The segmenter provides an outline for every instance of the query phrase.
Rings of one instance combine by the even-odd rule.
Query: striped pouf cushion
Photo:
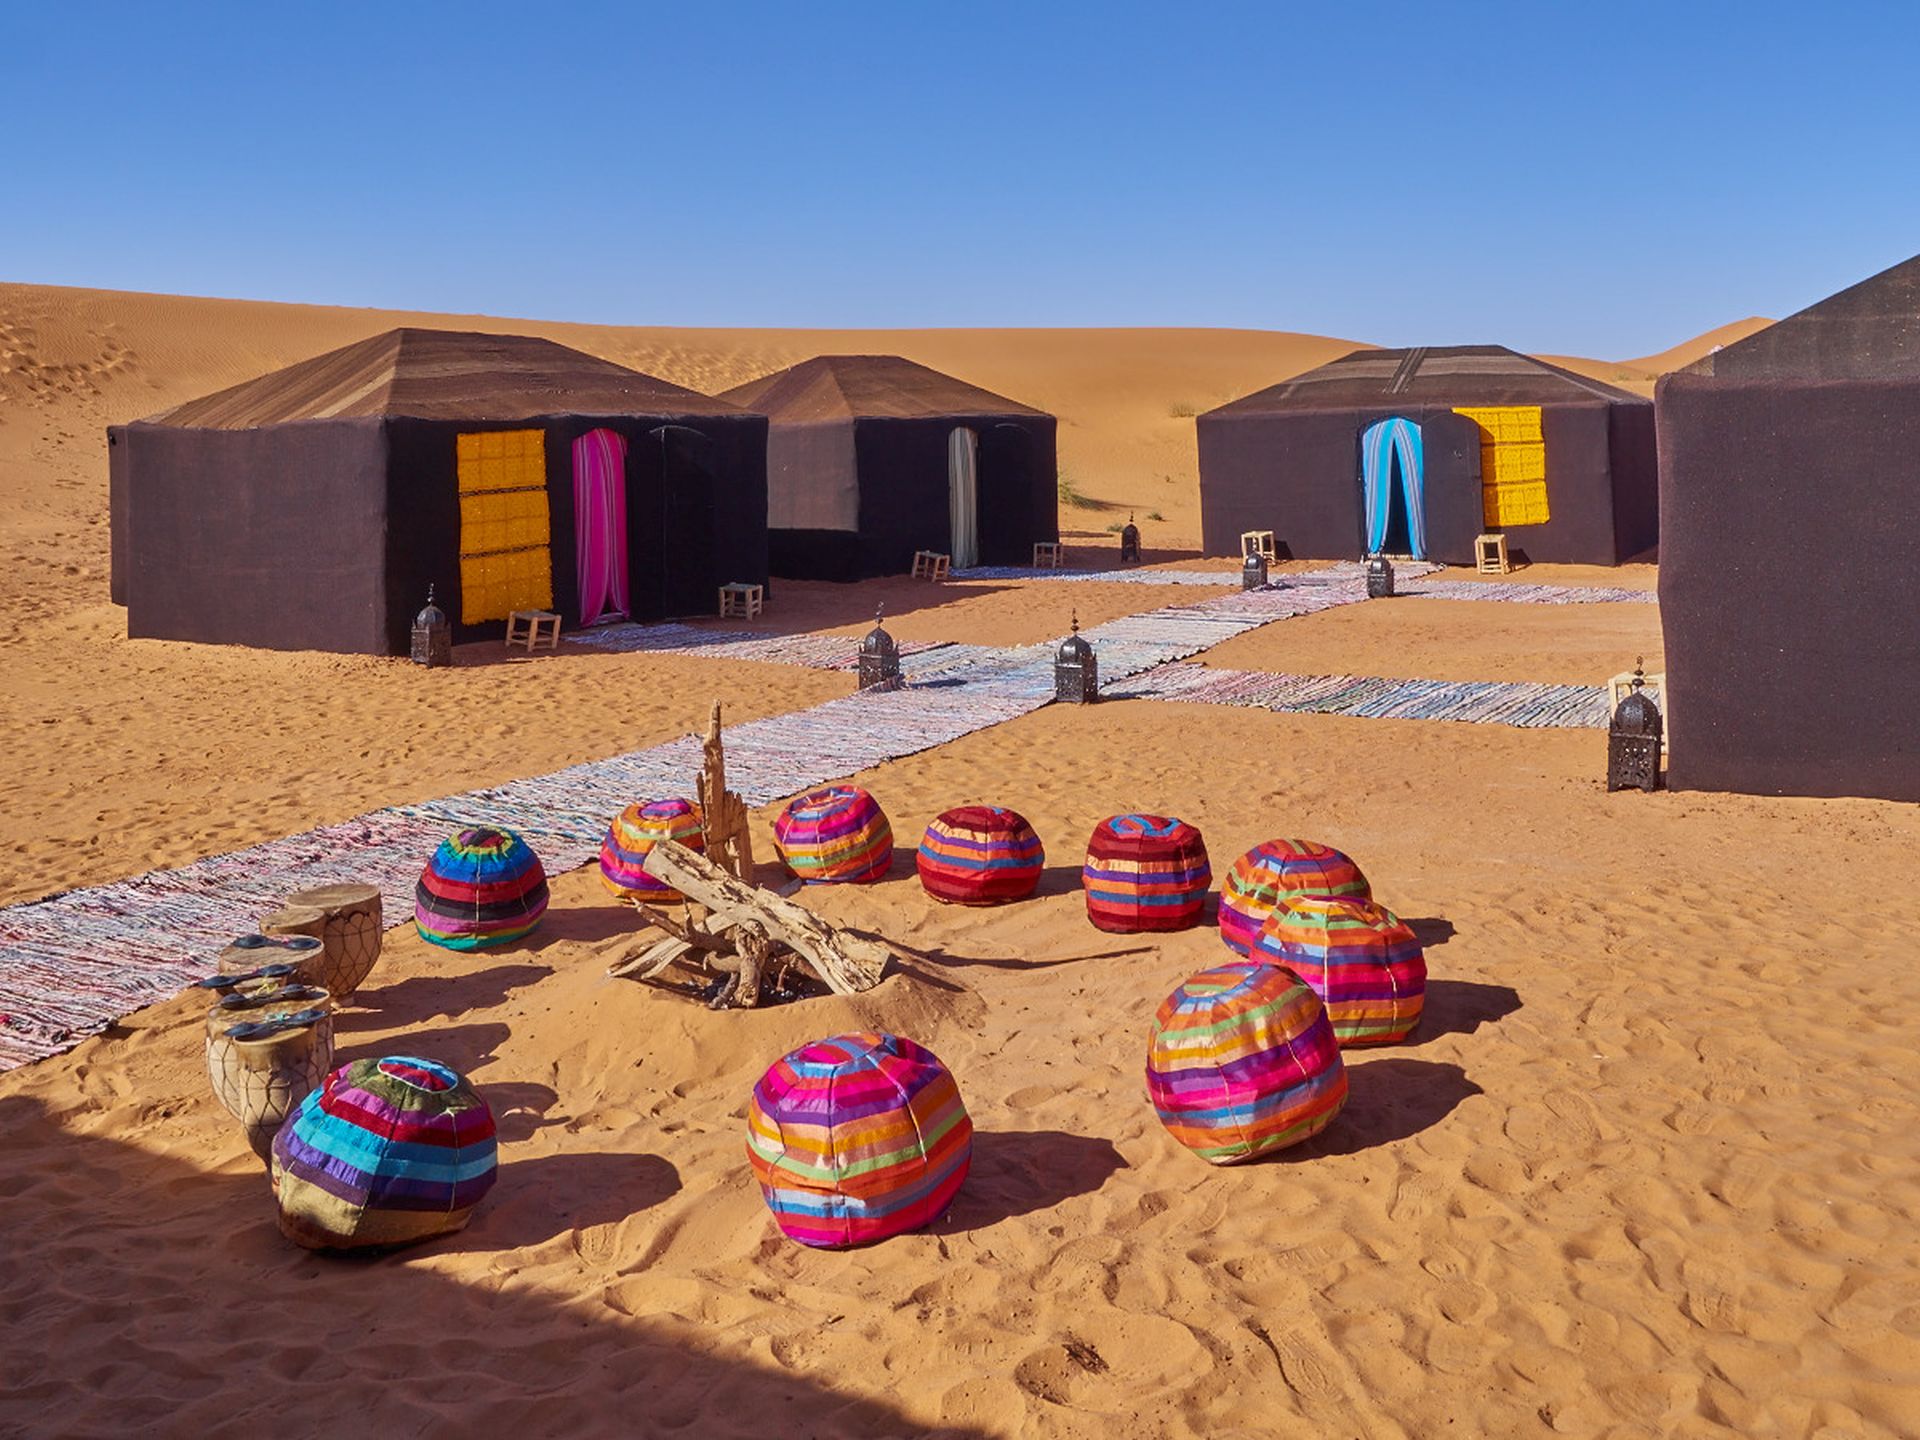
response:
[[[479,827],[464,829],[442,842],[430,859],[416,887],[416,924],[424,940],[449,948],[468,951],[506,943],[525,937],[537,926],[548,904],[548,886],[541,863],[529,846],[512,830]]]
[[[770,1068],[754,1088],[749,1109],[747,1147],[752,1169],[779,1228],[791,1238],[812,1246],[839,1248],[871,1242],[923,1226],[946,1211],[970,1166],[972,1127],[952,1075],[932,1053],[909,1039],[878,1033],[854,1033],[821,1040],[790,1053]]]
[[[671,840],[695,852],[704,852],[701,811],[692,802],[677,798],[631,804],[614,820],[602,844],[599,863],[603,883],[617,897],[656,904],[669,904],[681,899],[680,893],[643,869],[646,856],[661,840]]]
[[[1264,920],[1279,898],[1304,894],[1322,894],[1370,898],[1371,892],[1367,878],[1350,858],[1336,849],[1313,841],[1282,839],[1267,841],[1239,858],[1222,881],[1218,914],[1221,937],[1228,947],[1242,955],[1248,954]]]
[[[1088,913],[1093,925],[1108,932],[1169,931],[1188,928],[1201,920],[1212,874],[1201,831],[1183,821],[1150,815],[1130,814],[1110,817],[1094,828],[1082,876]]]
[[[345,1250],[406,1244],[460,1229],[497,1177],[495,1125],[488,1106],[456,1071],[433,1061],[412,1057],[365,1058],[336,1069],[300,1103],[274,1138],[270,1171],[283,1234],[307,1248]]]
[[[1389,911],[1371,901],[1352,898],[1294,897],[1277,903],[1261,929],[1252,954],[1254,959],[1291,968],[1323,1001],[1336,1037],[1343,1047],[1404,1041],[1417,1025],[1425,1002],[1426,968],[1422,947],[1411,929]]]
[[[808,883],[870,883],[884,878],[892,863],[892,831],[886,816],[868,792],[857,786],[835,785],[814,790],[791,801],[773,823],[776,851],[788,872]]]
[[[1345,1102],[1348,1081],[1338,1045],[1320,1001],[1304,983],[1284,968],[1236,962],[1191,977],[1161,1004],[1155,1019],[1148,1048],[1147,1085],[1154,1108],[1173,1138],[1213,1164],[1244,1161],[1307,1140],[1329,1125]]]
[[[1020,813],[998,806],[964,806],[945,811],[928,826],[915,858],[922,885],[935,899],[949,903],[982,905],[1026,898],[1036,891],[1045,865],[1044,847],[1032,827]]]

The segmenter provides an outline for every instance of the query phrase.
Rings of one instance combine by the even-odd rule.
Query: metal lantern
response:
[[[1141,561],[1140,544],[1140,533],[1130,513],[1129,521],[1120,532],[1120,559],[1122,563],[1132,562],[1137,563]]]
[[[411,635],[411,658],[413,663],[429,667],[450,666],[452,662],[451,628],[447,616],[434,602],[434,588],[430,585],[427,604],[414,618]]]
[[[1098,699],[1098,679],[1096,658],[1090,644],[1078,634],[1077,610],[1073,618],[1071,635],[1058,647],[1055,665],[1056,699],[1063,702],[1076,703],[1095,703]]]
[[[1658,705],[1644,691],[1643,661],[1637,659],[1631,688],[1614,711],[1609,731],[1607,788],[1609,792],[1629,788],[1653,791],[1660,786],[1663,721]]]
[[[1368,557],[1366,569],[1367,594],[1370,599],[1386,598],[1394,596],[1394,572],[1391,563],[1383,553],[1376,552]]]
[[[1265,556],[1257,551],[1246,553],[1243,563],[1241,576],[1243,590],[1252,590],[1264,587],[1268,582],[1268,564]]]
[[[883,607],[876,607],[875,627],[862,640],[858,660],[858,677],[860,690],[894,690],[903,685],[897,644],[881,623]]]

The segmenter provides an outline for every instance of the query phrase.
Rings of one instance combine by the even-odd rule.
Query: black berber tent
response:
[[[1664,378],[1658,385],[1663,536],[1659,584],[1668,692],[1679,736],[1669,769],[1676,787],[1760,793],[1920,800],[1920,515],[1920,257],[1915,257]]]
[[[1374,548],[1449,563],[1472,564],[1475,536],[1501,530],[1531,560],[1615,565],[1653,546],[1658,536],[1653,408],[1647,400],[1502,347],[1468,346],[1357,351],[1288,381],[1202,414],[1197,422],[1204,550],[1210,555],[1237,554],[1242,531],[1269,530],[1297,557],[1324,559],[1355,558]]]
[[[814,358],[723,393],[723,399],[770,418],[767,457],[769,542],[774,575],[842,581],[906,572],[919,549],[947,553],[955,564],[1029,565],[1035,542],[1058,540],[1055,418],[898,356],[831,355]]]
[[[713,611],[720,584],[766,581],[765,417],[543,339],[402,327],[109,431],[114,600],[127,606],[129,636],[235,643],[269,648],[405,654],[412,620],[432,585],[459,641],[500,635],[512,609],[557,610],[567,627],[624,614],[637,620]]]

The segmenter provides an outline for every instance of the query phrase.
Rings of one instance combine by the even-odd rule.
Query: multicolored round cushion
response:
[[[1021,814],[999,806],[964,806],[945,811],[928,826],[915,858],[923,886],[935,899],[948,903],[983,905],[1027,898],[1036,891],[1045,865],[1044,846],[1033,828]]]
[[[1234,1164],[1302,1142],[1324,1130],[1345,1103],[1348,1082],[1339,1047],[1320,1001],[1302,981],[1282,967],[1237,962],[1194,975],[1159,1006],[1148,1044],[1147,1087],[1159,1119],[1175,1139],[1213,1164]]]
[[[943,1214],[969,1171],[972,1127],[951,1072],[929,1051],[909,1039],[878,1033],[855,1033],[824,1039],[794,1051],[773,1065],[755,1086],[749,1108],[747,1146],[751,1166],[779,1228],[791,1238],[812,1246],[840,1248],[868,1243],[923,1226]]]
[[[705,850],[700,808],[682,798],[630,804],[615,818],[602,844],[599,861],[602,881],[616,897],[656,904],[671,904],[682,898],[679,892],[645,871],[645,858],[660,841],[670,840],[700,854]]]
[[[1354,861],[1340,851],[1314,841],[1279,839],[1265,842],[1239,858],[1222,881],[1218,914],[1221,937],[1228,947],[1243,956],[1249,953],[1264,921],[1278,899],[1294,895],[1319,894],[1371,898],[1370,883]]]
[[[430,859],[416,887],[416,924],[423,939],[451,949],[470,950],[507,943],[524,937],[537,926],[548,904],[549,891],[542,864],[528,845],[512,830],[479,827],[464,829],[442,842]]]
[[[871,883],[886,877],[892,861],[892,833],[889,821],[868,791],[856,786],[836,785],[816,789],[791,801],[773,823],[776,851],[788,872],[808,883]]]
[[[1200,830],[1182,821],[1151,815],[1131,814],[1109,817],[1094,828],[1082,876],[1088,915],[1094,926],[1108,932],[1170,931],[1188,928],[1201,920],[1212,872]]]
[[[1404,1040],[1417,1026],[1424,1004],[1426,968],[1422,947],[1411,929],[1388,910],[1372,901],[1354,898],[1306,896],[1284,899],[1271,911],[1256,940],[1252,958],[1292,969],[1322,1000],[1337,1039],[1343,1047],[1394,1043]]]
[[[311,1249],[352,1249],[403,1245],[460,1229],[497,1177],[495,1126],[489,1107],[457,1072],[432,1060],[400,1056],[362,1059],[336,1069],[298,1105],[273,1139],[270,1164],[282,1233]]]

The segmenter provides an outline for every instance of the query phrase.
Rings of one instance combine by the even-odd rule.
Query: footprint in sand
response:
[[[1779,1168],[1761,1156],[1752,1153],[1735,1156],[1724,1172],[1708,1185],[1708,1190],[1736,1209],[1749,1209],[1761,1200],[1780,1174]]]
[[[1683,1264],[1682,1277],[1686,1292],[1685,1309],[1690,1318],[1706,1329],[1738,1334],[1743,1328],[1744,1315],[1736,1294],[1736,1279],[1729,1270],[1711,1262],[1690,1259]]]
[[[1388,1218],[1398,1224],[1411,1223],[1423,1218],[1429,1213],[1442,1190],[1441,1181],[1413,1170],[1403,1174],[1398,1183],[1388,1209]]]
[[[1283,1379],[1290,1388],[1310,1403],[1335,1403],[1346,1400],[1347,1394],[1334,1363],[1298,1331],[1283,1330],[1276,1334],[1269,1333],[1260,1323],[1249,1321],[1249,1328],[1271,1350],[1279,1364]]]

